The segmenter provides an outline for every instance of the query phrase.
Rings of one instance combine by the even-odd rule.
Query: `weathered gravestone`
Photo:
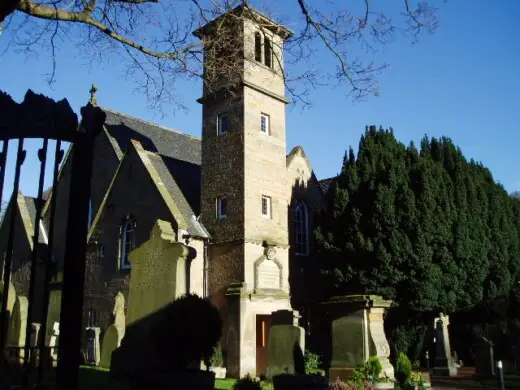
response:
[[[482,377],[486,378],[495,376],[493,343],[484,337],[480,337],[477,341],[473,346],[474,357],[475,367],[475,375],[478,377]]]
[[[305,331],[302,327],[298,326],[299,315],[297,311],[282,310],[282,311],[273,312],[271,325],[269,333],[268,346],[267,378],[271,378],[276,375],[287,373],[290,374],[296,374],[298,365],[304,364],[304,360],[303,351],[305,351]]]
[[[436,353],[433,372],[435,375],[446,376],[453,376],[457,375],[457,368],[451,354],[448,328],[449,322],[449,317],[441,313],[439,317],[435,318],[434,324],[435,326],[435,333]]]
[[[162,321],[162,309],[166,308],[170,303],[187,292],[187,281],[189,265],[196,254],[193,249],[176,240],[176,235],[170,223],[158,220],[152,230],[149,240],[131,252],[129,256],[132,267],[129,290],[128,313],[125,335],[120,347],[112,353],[111,370],[114,374],[125,377],[150,370],[160,370],[161,361],[152,342],[152,330],[157,321]]]
[[[53,367],[57,366],[59,342],[60,328],[60,323],[55,321],[51,329],[52,331],[48,344],[49,350],[50,361]]]
[[[24,356],[25,352],[23,348],[25,344],[27,322],[28,308],[28,299],[23,296],[17,296],[15,301],[10,319],[10,325],[8,331],[7,343],[8,347],[12,352],[11,357],[19,364],[23,364]]]
[[[372,356],[378,356],[382,366],[382,374],[392,379],[394,378],[394,369],[389,360],[390,350],[384,330],[384,321],[383,317],[385,309],[391,306],[391,301],[383,300],[380,296],[370,295],[349,295],[347,296],[334,297],[322,304],[329,326],[324,335],[325,341],[329,344],[324,346],[329,367],[329,378],[333,380],[338,379],[348,379],[357,365],[363,364]]]
[[[108,327],[104,334],[101,351],[100,361],[99,363],[101,367],[110,368],[113,350],[114,352],[120,345],[125,333],[126,320],[125,317],[125,299],[122,292],[118,292],[115,298],[115,302],[113,311],[114,323]]]
[[[101,357],[100,354],[100,333],[101,329],[98,327],[90,327],[86,329],[87,337],[87,351],[86,356],[87,364],[93,365],[97,366],[100,362]]]

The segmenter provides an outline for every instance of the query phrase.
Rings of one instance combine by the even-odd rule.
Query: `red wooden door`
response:
[[[257,315],[256,318],[256,375],[259,376],[266,375],[267,371],[268,345],[269,333],[271,322],[271,315]]]

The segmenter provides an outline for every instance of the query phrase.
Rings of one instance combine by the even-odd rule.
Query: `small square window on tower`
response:
[[[263,195],[262,196],[262,203],[261,201],[262,209],[262,216],[266,218],[271,218],[271,197]]]
[[[228,132],[229,130],[229,119],[227,115],[225,114],[220,114],[222,115],[218,115],[217,122],[217,133],[218,135],[222,135]]]
[[[216,206],[217,208],[217,219],[222,219],[227,217],[227,199],[222,197],[218,197]]]
[[[268,114],[262,113],[261,114],[261,119],[260,128],[261,132],[262,132],[268,135],[270,134],[270,117]]]

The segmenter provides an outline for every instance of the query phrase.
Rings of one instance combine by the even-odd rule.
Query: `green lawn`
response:
[[[79,386],[78,390],[129,390],[128,382],[114,378],[110,375],[109,370],[98,367],[86,366],[81,366],[79,370]],[[14,373],[12,372],[8,374],[2,373],[5,375],[0,374],[0,390],[7,388],[9,384],[14,384],[21,383],[22,378],[21,373]],[[232,390],[233,386],[236,381],[233,379],[217,379],[215,388],[218,390]],[[48,372],[45,376],[45,382],[50,384],[54,382],[54,372]],[[272,385],[268,383],[263,383],[262,386],[263,390],[273,390]],[[32,379],[30,383],[34,383],[35,375],[31,375]]]

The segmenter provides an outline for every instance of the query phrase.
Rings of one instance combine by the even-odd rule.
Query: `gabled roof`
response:
[[[134,150],[140,160],[143,164],[151,179],[170,212],[172,216],[178,224],[179,230],[186,230],[190,236],[205,238],[210,238],[209,234],[199,221],[192,207],[199,207],[199,201],[197,200],[200,188],[200,166],[159,155],[159,154],[147,151],[143,148],[139,141],[131,140],[129,142],[130,147],[122,158],[92,223],[88,238],[89,240],[102,214],[122,165],[130,150]],[[189,187],[190,183],[189,176],[191,172],[198,176],[191,179],[193,188],[184,193],[181,189],[175,178],[177,174],[182,185]],[[190,200],[187,199],[186,193],[190,194]]]
[[[17,218],[18,218],[26,234],[29,246],[32,250],[33,246],[34,229],[36,222],[36,198],[25,196],[19,191],[16,197],[16,205],[18,212]],[[46,229],[42,223],[38,223],[40,229],[38,243],[41,244],[47,244],[48,242]],[[14,197],[11,197],[6,210],[0,223],[0,226],[9,222],[10,211],[13,206],[13,201]]]
[[[145,150],[182,161],[201,166],[201,142],[200,138],[196,137],[163,127],[156,124],[103,108],[104,111],[107,115],[105,125],[110,140],[115,148],[117,154],[121,156],[129,148],[131,139],[138,141]]]

